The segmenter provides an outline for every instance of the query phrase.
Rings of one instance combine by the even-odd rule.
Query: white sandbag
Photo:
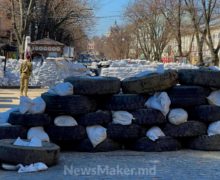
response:
[[[38,97],[34,99],[31,101],[31,106],[29,110],[28,111],[29,113],[34,114],[39,114],[44,113],[44,112],[46,108],[46,104],[44,100],[40,97]]]
[[[211,123],[208,127],[208,136],[210,136],[220,134],[220,121],[218,121]]]
[[[168,119],[170,123],[175,125],[179,125],[183,123],[187,122],[188,117],[188,113],[183,109],[179,108],[175,109],[172,109],[169,114],[168,117]]]
[[[15,108],[9,109],[9,110],[5,112],[1,112],[0,115],[0,123],[1,125],[6,124],[7,124],[10,113],[13,112],[17,111],[20,109],[17,107]]]
[[[162,130],[158,127],[155,126],[151,128],[146,132],[146,135],[150,140],[155,141],[161,137],[165,136],[165,135]]]
[[[34,147],[42,147],[42,142],[39,138],[35,137],[33,137],[30,142],[29,145],[29,146]]]
[[[113,120],[113,124],[129,125],[132,124],[133,115],[131,113],[124,111],[114,111],[112,112]]]
[[[79,124],[77,122],[73,117],[69,116],[59,116],[55,118],[54,123],[56,126],[66,126],[64,127],[71,126],[76,126]]]
[[[159,92],[161,93],[157,92],[159,93],[155,93],[153,97],[152,95],[147,101],[145,104],[146,107],[156,109],[162,112],[165,117],[168,113],[170,108],[171,101],[167,93],[165,92]]]
[[[27,135],[27,139],[31,140],[33,138],[37,138],[41,140],[42,141],[43,141],[49,142],[50,141],[49,138],[48,134],[44,131],[43,127],[33,127],[29,129]]]
[[[48,169],[47,165],[41,162],[37,162],[39,163],[36,163],[24,166],[21,164],[17,165],[19,166],[18,174],[19,173],[34,172],[47,170]]]
[[[61,96],[65,96],[72,95],[73,93],[73,85],[71,83],[67,82],[63,83],[60,83],[51,88],[48,92],[48,93],[53,94],[55,94]]]
[[[220,106],[220,90],[216,90],[218,91],[214,91],[207,97],[209,104],[213,105]]]
[[[86,130],[88,137],[90,140],[93,146],[94,147],[95,147],[102,142],[107,138],[107,129],[99,125],[94,125],[96,126],[90,126],[86,128]]]
[[[19,137],[18,137],[13,144],[13,145],[20,146],[36,147],[42,147],[42,143],[41,140],[35,137],[34,137],[29,141],[25,141],[23,140]]]
[[[20,97],[20,101],[19,110],[21,114],[23,114],[27,113],[30,109],[32,105],[32,100],[30,98],[23,96]]]

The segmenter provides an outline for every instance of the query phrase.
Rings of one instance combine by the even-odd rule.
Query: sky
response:
[[[123,16],[123,13],[128,4],[132,2],[134,0],[98,0],[96,1],[97,5],[96,4],[97,8],[94,9],[95,11],[96,20],[95,18],[96,24],[95,28],[91,33],[90,31],[90,36],[98,36],[105,35],[108,31],[111,26],[115,24],[115,20],[119,25],[125,23]]]

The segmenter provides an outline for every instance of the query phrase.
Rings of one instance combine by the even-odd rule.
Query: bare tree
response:
[[[171,28],[170,29],[172,32],[173,36],[177,43],[178,49],[178,54],[179,56],[183,56],[182,43],[182,23],[184,16],[184,10],[182,0],[164,0],[161,5],[161,7],[160,9],[162,13],[166,19],[168,23]]]
[[[212,58],[214,62],[214,64],[218,66],[219,64],[219,58],[218,53],[220,49],[220,40],[219,40],[216,48],[212,38],[211,31],[211,22],[214,17],[214,12],[217,6],[217,2],[218,3],[220,2],[216,0],[211,0],[207,1],[205,0],[201,0],[202,5],[202,9],[204,17],[205,28],[207,32],[207,36],[206,36],[205,40],[208,46],[211,53]]]
[[[134,24],[137,28],[138,29],[134,32],[137,36],[138,42],[144,54],[146,59],[150,59],[159,61],[163,52],[164,48],[165,48],[169,41],[170,35],[171,33],[169,29],[169,24],[168,24],[160,10],[160,5],[162,4],[158,4],[158,1],[148,0],[138,0],[128,8],[125,14],[128,18],[130,22]]]
[[[110,31],[109,36],[105,37],[103,37],[97,40],[97,37],[96,40],[96,47],[98,51],[104,54],[107,58],[114,59],[125,59],[129,57],[130,46],[131,44],[130,27],[128,26],[122,27],[124,26],[119,26],[116,24],[110,28]]]
[[[47,33],[52,38],[61,41],[68,39],[68,44],[71,44],[75,39],[74,31],[78,31],[80,28],[83,32],[88,26],[92,26],[93,17],[93,13],[87,1],[79,0],[37,0],[35,10],[36,8],[35,14],[35,18],[36,16],[34,23],[37,30],[31,35],[37,39],[43,38]]]
[[[220,40],[218,43],[216,47],[214,42],[212,38],[211,31],[212,26],[211,24],[214,19],[215,21],[216,16],[215,11],[219,10],[219,1],[217,0],[185,0],[185,3],[187,7],[187,9],[190,14],[195,33],[197,43],[198,51],[199,63],[203,63],[203,46],[205,42],[207,44],[211,54],[213,61],[215,65],[219,65],[219,59],[218,54],[220,47]]]
[[[87,27],[92,24],[93,16],[92,10],[89,5],[88,0],[9,0],[5,6],[4,4],[5,11],[9,11],[12,15],[13,27],[14,32],[16,36],[20,57],[23,58],[24,50],[25,36],[31,35],[32,40],[40,39],[44,37],[49,34],[50,37],[57,40],[69,45],[75,45],[76,41],[80,41],[80,36],[83,40],[86,37],[85,32]]]
[[[33,0],[29,0],[25,1],[21,0],[10,0],[10,4],[8,4],[10,8],[12,14],[13,26],[16,37],[19,50],[20,58],[23,58],[24,53],[25,37],[28,33],[29,29],[29,26],[31,22],[33,10]]]
[[[193,27],[196,39],[198,52],[198,64],[202,64],[203,62],[203,47],[205,39],[205,38],[207,31],[206,27],[202,26],[203,22],[203,14],[200,9],[199,7],[200,5],[198,1],[196,0],[185,0],[185,4],[187,8],[186,9],[189,13]]]

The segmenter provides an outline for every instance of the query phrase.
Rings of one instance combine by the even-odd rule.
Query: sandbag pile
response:
[[[186,148],[202,150],[220,150],[220,109],[219,105],[220,99],[220,72],[207,69],[184,69],[178,71],[170,70],[163,73],[153,73],[145,75],[127,78],[121,81],[117,78],[113,77],[69,77],[65,79],[63,84],[57,85],[48,92],[41,95],[46,104],[45,113],[51,117],[50,123],[45,126],[45,131],[49,136],[51,141],[61,146],[61,149],[67,149],[77,151],[91,152],[114,151],[112,150],[126,149],[140,151],[171,151]],[[62,93],[60,95],[60,89],[62,89]]]
[[[162,65],[164,65],[164,69],[168,70],[169,69],[177,70],[182,69],[197,69],[199,68],[190,64],[176,63],[170,63],[164,64],[157,62],[148,61],[144,60],[132,60],[129,59],[125,60],[113,60],[108,68],[102,68],[101,71],[101,76],[116,77],[122,80],[128,77],[132,77],[137,75],[139,73],[150,73],[157,72],[159,67]]]
[[[49,87],[57,83],[62,82],[63,79],[69,76],[85,76],[90,74],[90,72],[86,67],[79,63],[77,63],[63,59],[47,59],[43,62],[39,61],[34,61],[32,62],[33,66],[33,71],[29,84],[30,86],[34,86]],[[0,76],[0,86],[19,86],[20,82],[20,73],[19,69],[22,62],[22,60],[9,59],[7,62],[5,76],[3,77]],[[3,63],[0,63],[0,73],[3,73]]]

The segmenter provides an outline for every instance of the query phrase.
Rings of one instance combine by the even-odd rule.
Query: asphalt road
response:
[[[164,152],[152,153],[128,151],[119,151],[104,153],[90,153],[68,152],[62,152],[60,158],[58,165],[51,167],[47,171],[32,173],[25,173],[21,174],[14,172],[0,170],[0,180],[46,180],[91,179],[108,179],[112,180],[119,179],[151,179],[155,180],[159,179],[172,180],[172,179],[177,180],[181,179],[186,180],[200,180],[213,179],[220,180],[220,152],[207,152],[203,151],[181,150],[182,151],[170,152]],[[18,105],[19,101],[19,89],[0,89],[0,113],[10,108]],[[47,91],[44,89],[31,89],[28,95],[32,98],[39,96],[42,92]]]
[[[119,151],[104,153],[87,153],[69,152],[61,153],[60,161],[58,165],[51,167],[46,171],[42,172],[20,174],[16,172],[9,172],[0,170],[0,179],[5,180],[49,180],[88,179],[109,179],[107,180],[124,179],[151,179],[156,180],[160,179],[171,180],[202,180],[213,179],[220,180],[220,173],[219,169],[220,165],[220,152],[205,152],[201,151],[181,150],[183,151],[152,153],[141,152],[125,151]]]

